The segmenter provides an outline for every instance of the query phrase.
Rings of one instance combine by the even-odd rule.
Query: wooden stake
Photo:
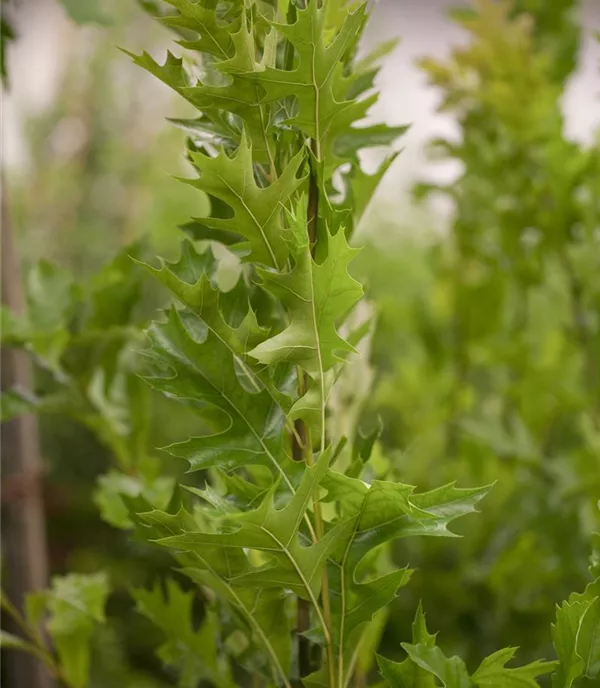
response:
[[[42,467],[39,452],[37,419],[32,413],[3,424],[1,430],[2,482],[4,488],[7,481],[19,487],[2,506],[3,556],[6,574],[2,583],[10,600],[21,610],[27,593],[45,588],[48,582],[48,570],[46,537],[41,478]],[[2,301],[12,312],[23,312],[24,302],[20,266],[15,248],[7,202],[5,182],[2,178],[2,242]],[[5,662],[7,685],[31,688],[52,688],[54,683],[48,671],[40,661],[22,652],[6,652]],[[31,364],[26,351],[3,347],[1,354],[2,389],[7,390],[16,387],[31,390],[32,380]],[[3,625],[9,626],[9,619],[2,619]]]

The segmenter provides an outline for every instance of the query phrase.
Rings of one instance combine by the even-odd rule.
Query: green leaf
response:
[[[52,587],[48,595],[48,609],[50,616],[47,627],[58,653],[64,675],[74,688],[84,688],[88,685],[90,664],[90,643],[95,624],[105,622],[104,609],[109,590],[108,581],[104,572],[92,575],[72,574],[62,577],[55,577],[52,582]]]
[[[135,62],[155,75],[202,111],[202,135],[206,142],[208,136],[212,144],[229,146],[240,141],[240,129],[224,116],[224,112],[232,113],[244,122],[247,135],[252,144],[256,161],[274,167],[274,150],[271,133],[273,119],[270,106],[264,103],[262,90],[256,83],[238,78],[238,74],[262,69],[273,60],[276,35],[274,31],[263,39],[263,53],[260,61],[255,60],[256,51],[254,32],[258,27],[240,18],[241,7],[232,3],[227,14],[221,6],[217,11],[212,2],[190,2],[186,0],[169,0],[181,13],[174,17],[166,17],[161,20],[172,28],[198,34],[198,39],[180,41],[181,46],[204,54],[205,70],[201,80],[196,81],[187,76],[181,60],[168,53],[165,65],[159,65],[147,53],[137,56],[129,53]],[[195,125],[191,133],[197,134],[199,128]]]
[[[263,92],[259,84],[239,77],[247,73],[259,71],[273,61],[268,49],[269,44],[276,45],[270,38],[277,38],[274,30],[264,41],[264,49],[261,61],[255,59],[256,51],[254,31],[256,26],[249,26],[246,21],[242,21],[237,31],[230,33],[232,51],[228,59],[220,59],[213,64],[214,68],[224,76],[227,83],[215,85],[207,84],[198,84],[180,90],[183,96],[215,122],[220,122],[220,115],[224,110],[238,116],[244,121],[246,133],[252,144],[254,158],[257,163],[268,163],[274,170],[274,143],[272,139],[272,128],[274,121],[270,107],[264,103]],[[197,49],[197,42],[181,42],[184,47]]]
[[[559,688],[571,688],[575,680],[583,674],[584,666],[584,661],[577,651],[577,639],[582,620],[585,614],[591,606],[592,601],[570,603],[565,601],[556,611],[556,620],[551,629],[554,646],[560,665],[554,678],[554,687]]]
[[[342,231],[333,236],[327,234],[327,258],[319,265],[312,257],[306,230],[306,204],[300,203],[292,222],[294,269],[286,273],[275,273],[260,269],[259,274],[266,288],[283,302],[290,316],[290,325],[282,332],[266,340],[249,352],[253,356],[262,363],[271,365],[281,361],[288,361],[299,365],[311,375],[319,379],[338,362],[343,360],[343,355],[354,350],[337,332],[336,325],[341,319],[362,296],[362,286],[348,274],[348,266],[359,251],[349,247]]]
[[[355,164],[348,175],[344,179],[346,189],[344,202],[335,208],[349,211],[354,217],[355,225],[359,222],[372,201],[378,187],[381,181],[397,157],[397,153],[393,153],[386,157],[373,174],[368,174],[363,171],[359,164]]]
[[[193,608],[194,593],[184,591],[173,581],[168,578],[165,582],[165,594],[158,583],[151,590],[133,589],[132,594],[137,603],[137,610],[150,619],[165,635],[166,641],[158,650],[158,655],[163,663],[178,670],[182,688],[195,688],[201,679],[209,680],[222,688],[233,688],[235,684],[232,678],[229,665],[218,645],[219,630],[215,613],[208,609],[198,630],[194,629]]]
[[[51,332],[62,327],[73,303],[74,284],[73,277],[69,272],[46,260],[41,260],[30,271],[27,278],[27,296],[31,326],[36,330],[47,332]]]
[[[182,552],[176,556],[182,567],[181,571],[199,585],[209,587],[230,604],[240,623],[259,648],[264,649],[270,661],[271,672],[277,679],[288,676],[291,659],[292,638],[285,607],[285,595],[279,590],[234,585],[236,578],[251,572],[253,567],[247,553],[238,548],[209,547],[205,545],[190,552]],[[141,514],[137,519],[139,524],[143,524],[140,534],[147,539],[159,539],[177,532],[183,533],[194,532],[198,527],[196,520],[182,509],[175,515],[156,511]]]
[[[406,651],[412,661],[424,670],[437,677],[442,683],[445,688],[471,688],[472,684],[468,672],[464,663],[460,658],[455,656],[447,658],[439,648],[435,646],[429,646],[425,644],[414,644],[402,643],[402,646]]]
[[[329,688],[330,684],[328,671],[326,666],[322,666],[320,669],[307,676],[302,678],[302,685],[306,688]]]
[[[357,163],[359,162],[358,151],[369,148],[384,147],[388,147],[407,132],[409,125],[391,127],[380,123],[378,124],[360,127],[352,127],[345,133],[336,140],[334,150],[338,157],[352,160]],[[388,162],[384,171],[390,167]],[[383,176],[383,171],[379,177]]]
[[[382,42],[363,58],[358,61],[354,66],[355,71],[361,74],[372,69],[372,68],[380,63],[382,58],[386,57],[393,52],[400,42],[400,38],[396,37]]]
[[[193,49],[221,59],[231,56],[233,48],[231,35],[239,25],[239,16],[242,8],[233,4],[228,11],[217,14],[216,3],[211,0],[200,0],[196,2],[189,0],[165,0],[168,4],[176,8],[178,14],[174,16],[170,15],[160,20],[169,27],[181,28],[198,33],[199,39],[194,44]]]
[[[344,584],[344,602],[340,599],[339,604],[334,600],[333,609],[339,620],[338,630],[334,634],[339,645],[343,644],[352,645],[356,642],[358,636],[357,631],[370,622],[375,614],[393,601],[401,587],[405,586],[409,581],[413,571],[407,567],[406,568],[395,571],[363,581],[350,580],[350,575]],[[341,591],[334,576],[332,591],[336,595]],[[344,567],[343,560],[339,564]],[[342,570],[340,576],[346,574]]]
[[[233,124],[224,117],[222,112],[220,118],[215,122],[211,121],[203,112],[199,117],[192,119],[168,118],[169,121],[188,135],[197,149],[205,149],[207,143],[226,150],[228,154],[233,153],[239,144],[240,132]]]
[[[11,649],[21,649],[33,653],[35,653],[36,648],[21,638],[3,630],[0,630],[0,647]]]
[[[592,553],[590,557],[590,571],[594,579],[600,578],[600,533],[593,533],[592,536]]]
[[[75,303],[76,288],[71,274],[50,262],[42,260],[28,273],[27,284],[27,293],[28,309],[27,316],[29,327],[28,345],[36,356],[52,369],[59,368],[59,360],[69,341],[68,325]]]
[[[136,267],[135,262],[140,259],[144,251],[145,245],[143,241],[138,241],[124,247],[91,278],[86,292],[86,310],[85,325],[86,329],[101,331],[108,328],[131,325],[137,321],[135,310],[142,298],[142,281],[143,275]]]
[[[29,330],[28,323],[25,318],[19,316],[12,312],[3,304],[0,307],[1,326],[0,339],[3,345],[16,346],[24,346],[29,334]]]
[[[321,455],[314,466],[306,468],[301,482],[288,504],[281,509],[275,508],[276,484],[256,509],[243,513],[216,515],[203,511],[202,520],[206,522],[207,530],[199,530],[190,518],[156,513],[143,514],[142,518],[149,523],[168,521],[167,532],[182,534],[159,538],[159,543],[182,552],[183,571],[198,583],[208,585],[228,599],[235,608],[241,611],[255,638],[265,646],[280,675],[289,666],[291,641],[286,619],[282,607],[288,590],[310,600],[318,616],[320,612],[317,601],[321,579],[328,555],[348,533],[348,525],[343,523],[333,528],[316,544],[305,546],[306,537],[301,531],[301,525],[320,480],[327,470],[330,452]],[[256,552],[264,552],[264,557],[256,559]]]
[[[473,683],[481,688],[538,688],[536,677],[550,673],[556,666],[557,662],[549,662],[537,661],[522,667],[514,668],[505,668],[505,664],[513,658],[517,648],[504,648],[484,659],[472,677]]]
[[[370,430],[364,433],[360,427],[357,427],[352,446],[352,462],[346,473],[350,478],[358,478],[369,459],[373,450],[373,446],[380,436],[383,428],[382,419],[378,416],[376,425]]]
[[[208,405],[217,411],[215,432],[172,445],[167,449],[170,453],[188,460],[193,471],[219,465],[222,469],[251,464],[266,465],[274,474],[281,474],[283,458],[283,432],[284,414],[280,405],[247,367],[243,367],[230,338],[246,332],[245,325],[238,334],[220,318],[220,323],[211,319],[212,327],[192,312],[171,309],[166,323],[154,323],[149,331],[152,346],[150,359],[154,366],[145,378],[153,387],[198,409],[203,409]],[[209,295],[210,286],[205,282],[201,293]],[[213,304],[218,294],[211,297]]]
[[[369,675],[377,659],[376,651],[380,644],[390,616],[390,607],[385,607],[376,612],[371,620],[365,625],[361,631],[356,653],[356,665],[355,676],[364,676]]]
[[[577,650],[579,655],[583,658],[584,664],[582,672],[587,678],[596,678],[600,676],[600,598],[595,598],[583,617],[580,627],[577,639]]]
[[[27,621],[30,626],[37,629],[40,625],[45,617],[49,594],[47,590],[42,590],[38,591],[27,593],[25,603]]]
[[[190,80],[183,67],[183,63],[182,59],[175,56],[168,50],[167,55],[164,65],[159,65],[146,51],[140,55],[136,55],[126,50],[122,51],[130,57],[134,63],[146,70],[175,90],[179,92],[183,88],[189,86]]]
[[[106,474],[99,476],[93,498],[94,502],[100,511],[102,519],[114,527],[128,530],[133,525],[129,517],[129,511],[123,500],[123,495],[133,498],[141,495],[156,508],[161,509],[166,508],[174,490],[175,480],[165,475],[148,479],[141,475],[134,476],[115,470],[111,470]]]
[[[441,536],[453,536],[447,527],[452,520],[475,510],[475,504],[487,494],[488,488],[461,490],[450,485],[428,493],[414,494],[414,487],[386,481],[374,481],[370,486],[362,481],[330,470],[321,483],[328,493],[321,501],[338,503],[344,515],[354,525],[351,535],[335,553],[333,574],[330,586],[333,593],[332,609],[335,620],[335,640],[343,655],[347,658],[355,630],[394,598],[397,589],[407,581],[411,571],[397,571],[363,582],[357,574],[364,559],[381,545],[394,539],[420,535]],[[358,605],[359,613],[354,615],[353,606]]]
[[[350,558],[357,563],[373,548],[391,539],[423,535],[449,537],[456,537],[447,527],[454,519],[476,511],[475,505],[489,492],[489,487],[466,489],[457,488],[452,484],[424,493],[414,493],[414,487],[388,481],[374,481],[369,488],[361,480],[347,479],[352,481],[353,489],[360,490],[363,485],[364,500],[360,506],[360,515],[356,536]],[[322,484],[328,489],[333,472],[330,473]]]
[[[223,526],[229,526],[228,532],[190,532],[161,539],[160,544],[196,553],[206,549],[250,549],[267,552],[271,561],[231,581],[234,586],[287,587],[303,598],[311,601],[317,606],[316,600],[319,593],[322,573],[327,557],[349,532],[351,524],[343,523],[333,528],[318,542],[306,547],[301,542],[299,529],[315,491],[328,468],[330,451],[321,454],[316,464],[306,468],[300,485],[284,509],[276,509],[274,503],[275,491],[274,487],[257,509],[243,513],[227,515],[214,520],[216,526],[221,521]]]
[[[213,216],[203,218],[202,223],[213,230],[236,234],[247,241],[249,253],[244,259],[264,264],[277,269],[283,268],[289,252],[284,236],[283,209],[290,206],[292,198],[305,180],[297,176],[305,155],[301,150],[290,162],[277,180],[262,189],[257,185],[254,175],[251,145],[244,134],[234,156],[230,158],[223,152],[213,158],[200,154],[192,154],[192,162],[201,175],[198,179],[188,179],[183,181],[201,190],[230,207],[232,218]]]
[[[42,648],[30,642],[8,632],[0,629],[0,648],[12,651],[16,650],[22,652],[26,652],[45,664],[51,671],[53,668],[52,656]]]
[[[355,77],[344,76],[342,66],[345,56],[353,53],[363,30],[366,16],[366,2],[352,13],[347,13],[343,24],[330,43],[326,45],[324,28],[326,15],[326,9],[311,1],[305,9],[297,9],[295,22],[287,24],[272,23],[273,28],[295,47],[299,61],[292,71],[269,67],[261,71],[248,72],[244,77],[262,86],[266,92],[264,102],[282,101],[288,98],[296,98],[298,113],[284,121],[301,130],[306,136],[316,141],[317,160],[329,160],[335,139],[348,131],[352,123],[364,118],[368,109],[376,101],[376,95],[360,100],[348,100],[346,96]]]
[[[161,267],[157,269],[145,263],[139,263],[149,272],[157,278],[166,286],[185,304],[201,313],[205,293],[208,287],[207,283],[214,278],[218,265],[211,248],[206,248],[202,253],[198,253],[192,243],[186,240],[182,242],[181,256],[176,263],[161,261]]]
[[[554,645],[560,664],[553,678],[553,686],[570,688],[578,678],[585,676],[594,679],[600,674],[600,578],[589,584],[583,593],[574,593],[556,610],[556,621],[551,628]]]
[[[377,656],[379,667],[382,675],[392,688],[435,688],[434,678],[431,674],[409,658],[400,663],[392,661],[381,656]],[[412,642],[416,645],[431,648],[435,647],[435,636],[428,633],[424,614],[420,602],[412,627]]]

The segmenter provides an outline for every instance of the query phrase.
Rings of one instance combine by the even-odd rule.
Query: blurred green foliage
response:
[[[0,646],[9,649],[16,649],[30,653],[44,663],[57,680],[69,688],[86,688],[90,681],[91,638],[97,626],[106,621],[105,608],[109,587],[106,575],[102,572],[88,575],[76,574],[53,578],[51,588],[43,591],[36,591],[28,595],[23,615],[2,595],[0,603],[3,612],[13,617],[24,637],[19,637],[0,630]],[[43,622],[43,629],[52,639],[56,652],[56,659],[47,651],[40,626]]]
[[[443,642],[474,665],[485,655],[508,644],[520,645],[524,657],[552,656],[548,628],[555,604],[585,583],[589,536],[598,525],[596,504],[600,495],[600,281],[600,150],[567,139],[560,104],[566,78],[574,67],[580,30],[573,20],[576,3],[518,3],[512,12],[510,3],[480,2],[477,10],[454,15],[470,34],[469,44],[454,51],[448,61],[423,60],[422,67],[442,94],[442,110],[455,114],[461,127],[458,139],[432,141],[432,155],[461,162],[459,178],[444,187],[422,182],[414,190],[418,200],[440,193],[450,198],[454,210],[448,235],[425,243],[413,237],[364,255],[362,270],[379,313],[372,358],[377,375],[376,389],[366,412],[383,417],[382,453],[394,456],[392,469],[397,478],[424,487],[455,479],[464,486],[497,481],[480,518],[465,523],[462,542],[421,541],[397,550],[397,560],[418,568],[411,586],[401,598],[388,639],[410,636],[407,620],[421,598],[433,629],[441,631]]]
[[[173,101],[167,89],[156,84],[152,78],[141,75],[117,47],[156,44],[158,51],[168,35],[134,3],[107,2],[103,10],[111,18],[108,26],[89,25],[72,29],[72,43],[61,57],[66,62],[52,104],[39,115],[27,120],[24,125],[27,148],[26,161],[8,179],[13,222],[27,265],[43,256],[69,266],[80,279],[96,270],[122,246],[144,236],[154,251],[171,256],[179,243],[173,226],[206,212],[201,196],[177,182],[172,176],[188,174],[188,167],[183,154],[180,134],[163,120],[167,116],[184,116],[188,109]]]

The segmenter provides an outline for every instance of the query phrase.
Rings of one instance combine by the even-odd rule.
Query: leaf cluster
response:
[[[3,594],[0,601],[3,610],[15,623],[24,637],[1,630],[0,635],[0,646],[29,653],[43,662],[62,683],[70,688],[85,688],[89,685],[90,675],[91,640],[97,626],[105,622],[105,603],[110,590],[105,573],[89,574],[73,574],[53,578],[51,589],[29,593],[25,602],[24,617]],[[45,633],[53,644],[49,649]]]

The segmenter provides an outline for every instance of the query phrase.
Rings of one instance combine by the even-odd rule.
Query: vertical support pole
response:
[[[39,453],[37,419],[32,413],[2,424],[1,432],[2,480],[2,534],[5,577],[3,585],[10,600],[22,611],[25,596],[28,592],[46,588],[48,580],[47,548],[41,477],[41,461]],[[1,192],[2,301],[12,312],[23,312],[24,304],[21,270],[15,246],[8,206],[4,177]],[[13,651],[6,653],[4,665],[8,685],[31,688],[52,688],[54,682],[45,666],[37,659],[25,653]],[[1,354],[1,379],[3,391],[16,386],[31,390],[32,378],[31,364],[26,351],[3,347]],[[7,617],[2,624],[9,626],[10,621]],[[9,483],[12,487],[6,495],[5,490]]]

